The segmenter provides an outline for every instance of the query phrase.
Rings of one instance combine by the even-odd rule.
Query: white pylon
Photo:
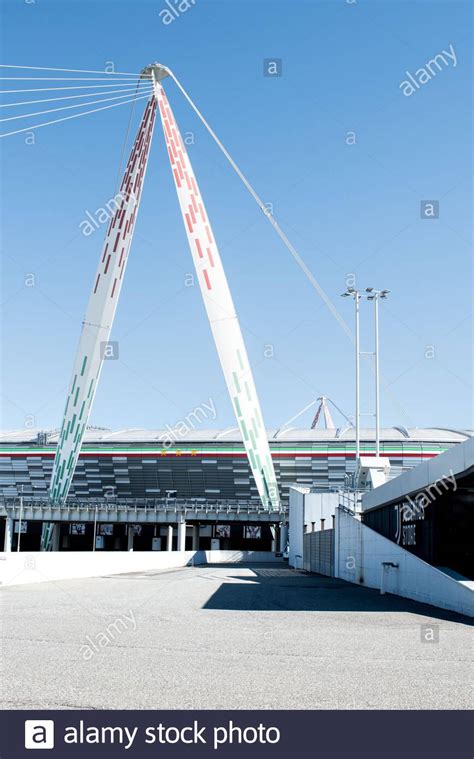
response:
[[[160,81],[168,74],[168,70],[157,63],[143,70],[143,75],[153,78],[154,94],[145,111],[127,166],[121,189],[125,197],[110,222],[88,305],[75,361],[71,384],[59,438],[50,487],[50,497],[53,502],[63,502],[69,491],[97,386],[117,305],[142,190],[158,103],[180,206],[206,310],[230,396],[260,499],[265,507],[279,509],[279,493],[272,459],[249,361],[219,253],[190,162]]]
[[[186,232],[209,322],[239,428],[241,432],[251,469],[260,498],[265,506],[277,509],[279,505],[279,493],[268,441],[253,377],[236,313],[217,245],[191,163],[163,88],[159,81],[155,80],[154,85],[170,162]]]
[[[118,302],[131,243],[146,170],[156,111],[156,101],[153,95],[145,109],[125,171],[120,191],[114,198],[115,212],[109,223],[85,316],[76,356],[53,468],[50,489],[50,499],[54,502],[62,502],[68,494],[98,383]]]
[[[335,429],[335,425],[327,403],[329,399],[325,396],[321,396],[321,397],[317,399],[320,403],[310,428],[315,429],[317,425],[322,411],[324,417],[325,427],[327,429]]]

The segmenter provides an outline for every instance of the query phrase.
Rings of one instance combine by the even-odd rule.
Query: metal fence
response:
[[[303,568],[307,571],[334,577],[334,543],[335,529],[328,529],[314,532],[306,533],[303,538]]]

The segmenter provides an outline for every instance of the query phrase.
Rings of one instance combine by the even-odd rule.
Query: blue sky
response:
[[[4,0],[3,7],[3,63],[99,70],[112,60],[116,70],[135,72],[156,59],[173,69],[264,200],[273,204],[274,214],[315,276],[347,320],[352,322],[352,304],[338,297],[352,274],[361,289],[369,285],[392,290],[381,311],[382,414],[383,425],[472,427],[472,272],[471,267],[472,73],[469,2],[290,2],[200,1],[167,26],[159,15],[165,2],[65,2]],[[78,229],[86,210],[92,212],[112,197],[131,108],[130,104],[37,130],[33,146],[21,134],[2,140],[2,319],[3,385],[2,428],[59,427],[81,323],[103,239],[103,228],[86,238]],[[182,132],[194,132],[189,152],[208,208],[249,351],[266,425],[281,425],[323,392],[349,414],[353,414],[353,351],[349,341],[170,80],[166,90]],[[120,345],[119,360],[105,364],[90,423],[111,428],[171,426],[212,396],[217,411],[216,428],[233,424],[232,413],[198,288],[184,286],[192,265],[161,133],[157,125],[136,232],[112,336]],[[457,57],[408,98],[399,89],[402,81],[451,44]],[[362,374],[362,409],[372,411],[373,378],[366,358]],[[372,310],[362,305],[363,349],[372,350]],[[439,200],[440,219],[420,219],[420,200]],[[279,78],[263,77],[263,59],[281,58],[284,72]],[[138,123],[144,100],[134,108],[131,136]],[[309,427],[310,410],[298,422]]]

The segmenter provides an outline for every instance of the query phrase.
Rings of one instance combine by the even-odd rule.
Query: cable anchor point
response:
[[[152,78],[156,82],[158,82],[170,75],[169,69],[161,64],[156,62],[146,66],[140,73],[140,78],[147,79]]]

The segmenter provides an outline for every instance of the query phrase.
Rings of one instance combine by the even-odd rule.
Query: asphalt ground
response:
[[[327,577],[296,572],[285,564],[206,566],[11,587],[0,590],[1,677],[0,702],[3,709],[103,709],[107,708],[192,709],[472,709],[472,627],[467,618]]]

